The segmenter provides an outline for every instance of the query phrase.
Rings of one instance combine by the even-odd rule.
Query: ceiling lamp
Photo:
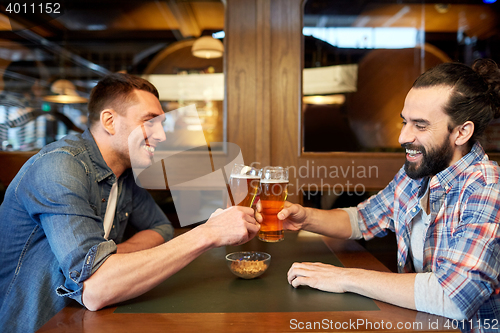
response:
[[[44,100],[53,103],[70,104],[87,103],[87,98],[78,95],[75,85],[71,82],[67,80],[61,79],[54,82],[51,86],[51,91],[56,95],[48,95],[42,98]]]
[[[223,45],[221,41],[210,36],[204,36],[197,39],[192,46],[192,53],[194,57],[209,59],[222,57],[224,50]]]
[[[304,96],[303,99],[303,104],[319,105],[340,104],[338,105],[344,104],[345,100],[345,95],[341,94],[338,94],[334,95],[328,95]]]

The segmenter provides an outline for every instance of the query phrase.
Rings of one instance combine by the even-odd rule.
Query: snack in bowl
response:
[[[246,279],[252,279],[261,275],[266,271],[270,264],[271,256],[267,253],[263,252],[249,251],[243,252],[237,252],[231,253],[226,255],[226,261],[231,272],[237,276]]]

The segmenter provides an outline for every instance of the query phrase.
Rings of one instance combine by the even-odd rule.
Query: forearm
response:
[[[191,231],[175,238],[167,243],[148,249],[131,253],[111,255],[104,263],[89,279],[84,282],[84,289],[82,299],[85,306],[91,310],[97,310],[109,305],[136,297],[151,289],[181,269],[201,254],[214,246],[206,237],[201,230],[196,228]]]
[[[345,292],[353,292],[374,299],[406,308],[416,310],[414,294],[414,288],[416,273],[407,273],[403,274],[395,273],[390,273],[359,269],[342,269],[342,273],[341,279]]]
[[[348,213],[340,209],[326,210],[315,209],[309,208],[305,208],[306,212],[306,219],[302,229],[330,237],[346,239],[350,237],[352,232],[350,221]]]
[[[151,230],[145,230],[138,232],[126,241],[117,245],[118,251],[117,249],[117,254],[134,252],[142,250],[149,249],[155,247],[164,243],[164,239],[160,234],[155,231]]]
[[[342,280],[345,285],[345,291],[357,293],[372,298],[402,307],[426,312],[460,320],[466,319],[464,315],[456,305],[445,295],[443,290],[432,273],[421,274],[413,273],[398,274],[363,270],[359,269],[344,269],[345,273]],[[417,276],[420,276],[420,282],[416,283]],[[415,291],[415,287],[420,288]],[[419,297],[419,302],[417,302],[417,297]]]

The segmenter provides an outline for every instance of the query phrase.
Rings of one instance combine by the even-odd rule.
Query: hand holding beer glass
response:
[[[261,185],[260,200],[262,208],[261,212],[263,219],[260,230],[258,234],[259,239],[266,242],[278,242],[284,240],[283,221],[278,219],[277,214],[283,209],[285,201],[287,197],[288,173],[288,169],[281,167],[265,167],[263,170],[261,180]]]
[[[232,205],[252,207],[259,188],[262,170],[241,164],[235,164],[232,170],[230,178],[228,191],[229,197],[228,206],[234,206]]]

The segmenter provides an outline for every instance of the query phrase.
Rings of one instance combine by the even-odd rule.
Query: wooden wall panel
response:
[[[254,1],[242,2],[238,5],[233,1],[228,1],[226,7],[225,42],[226,93],[227,123],[227,142],[238,144],[242,150],[244,159],[247,164],[255,160],[256,120],[255,116],[256,102],[255,98],[257,94],[256,83],[257,67],[256,46],[256,5]]]
[[[271,57],[272,53],[271,36],[271,3],[267,0],[257,0],[257,43],[256,47],[257,59],[257,66],[260,71],[257,77],[256,84],[259,94],[256,98],[257,103],[255,112],[256,114],[256,122],[255,161],[259,163],[263,166],[271,164],[271,146],[270,142],[271,116],[271,90],[272,86],[271,79]]]
[[[271,122],[272,126],[271,137],[271,160],[273,165],[288,166],[297,166],[300,150],[299,139],[301,119],[300,117],[302,80],[302,6],[303,0],[272,0],[271,5],[271,41],[272,51],[271,58],[272,64],[271,89]],[[289,201],[301,203],[302,199],[299,193],[295,193],[293,185],[289,190]],[[295,184],[296,178],[290,173],[290,184]]]
[[[250,1],[228,0],[226,4],[225,47],[226,96],[227,124],[227,142],[238,144],[242,151],[245,163],[250,164],[254,162],[266,165],[270,163],[269,127],[270,111],[270,83],[269,79],[270,55],[270,33],[269,29],[270,13],[270,2],[263,0]]]
[[[301,60],[302,0],[227,0],[226,5],[225,48],[227,131],[227,140],[240,146],[246,163],[256,162],[259,166],[274,165],[290,166],[296,165],[299,152],[299,116],[301,80]]]
[[[299,145],[298,136],[300,119],[299,115],[301,92],[301,47],[302,13],[301,0],[273,0],[271,9],[272,17],[272,94],[271,98],[272,112],[272,126],[271,143],[272,159],[273,163],[283,165],[294,165],[299,155]]]

